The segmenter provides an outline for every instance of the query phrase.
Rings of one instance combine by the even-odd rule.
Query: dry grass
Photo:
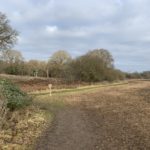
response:
[[[13,112],[9,112],[9,114],[7,114],[7,122],[5,122],[5,127],[4,125],[3,130],[0,131],[0,149],[5,150],[28,150],[33,148],[31,147],[34,143],[36,139],[40,134],[43,130],[46,124],[47,120],[46,116],[44,111],[40,110],[39,108],[34,106],[31,106],[23,110],[19,110],[12,113]]]
[[[140,82],[133,83],[119,87],[109,87],[99,90],[99,92],[95,92],[87,94],[80,95],[78,98],[78,103],[76,98],[74,98],[75,101],[74,104],[79,106],[86,111],[90,119],[94,124],[93,131],[97,137],[99,142],[97,144],[100,149],[113,149],[117,150],[132,149],[136,150],[140,149],[145,150],[150,150],[150,82],[138,81]]]

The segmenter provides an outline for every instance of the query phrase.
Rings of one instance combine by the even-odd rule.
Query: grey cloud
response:
[[[150,28],[149,30],[150,22],[149,18],[150,16],[150,12],[149,8],[150,4],[149,0],[86,0],[21,0],[1,0],[0,5],[0,10],[7,14],[10,19],[13,26],[19,30],[20,34],[18,45],[15,48],[22,51],[26,59],[36,58],[39,59],[46,59],[55,51],[61,49],[67,49],[74,57],[83,54],[89,50],[95,48],[106,48],[112,53],[115,59],[115,66],[126,71],[135,71],[150,70],[149,64],[150,62],[149,55],[150,57]]]

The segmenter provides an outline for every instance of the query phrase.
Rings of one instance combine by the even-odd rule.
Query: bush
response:
[[[15,85],[9,81],[5,80],[0,80],[0,90],[2,91],[0,91],[2,94],[4,98],[7,102],[7,107],[11,110],[13,110],[21,108],[26,106],[30,104],[31,100],[31,99],[27,94],[23,92]]]
[[[4,97],[2,96],[2,93],[0,92],[0,131],[2,129],[2,127],[6,120],[6,116],[8,111],[7,104],[6,104],[6,101],[4,100]],[[1,91],[1,90],[0,90]]]

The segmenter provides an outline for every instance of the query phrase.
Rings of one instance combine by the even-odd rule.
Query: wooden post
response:
[[[49,89],[49,93],[50,91],[49,95],[52,96],[52,84],[50,84],[48,85]]]

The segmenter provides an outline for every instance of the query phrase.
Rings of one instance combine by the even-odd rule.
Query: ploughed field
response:
[[[136,81],[128,84],[115,86],[105,87],[90,90],[86,92],[77,92],[64,94],[63,96],[59,96],[59,101],[63,101],[66,105],[64,107],[56,111],[54,111],[55,115],[53,122],[50,124],[37,141],[35,145],[35,150],[101,150],[150,150],[150,81]],[[50,99],[51,102],[53,100],[53,96]],[[48,101],[48,95],[47,98]]]

